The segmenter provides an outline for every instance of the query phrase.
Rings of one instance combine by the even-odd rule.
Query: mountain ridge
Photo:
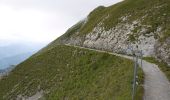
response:
[[[168,24],[170,21],[170,2],[167,0],[135,0],[137,1],[131,0],[126,0],[114,5],[109,7],[105,7],[101,6],[92,11],[85,20],[79,22],[72,27],[62,36],[46,47],[49,49],[58,44],[67,44],[76,45],[103,50],[112,51],[112,52],[128,54],[129,52],[128,48],[135,50],[139,49],[143,51],[144,56],[149,56],[154,57],[159,60],[163,61],[170,65],[170,46],[169,48],[170,42],[170,33],[169,28],[170,24]],[[135,47],[138,45],[138,48]]]

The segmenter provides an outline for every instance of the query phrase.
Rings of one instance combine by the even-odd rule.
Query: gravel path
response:
[[[144,85],[145,94],[144,92],[144,100],[170,100],[170,83],[164,73],[160,70],[158,66],[152,63],[150,63],[146,61],[145,62],[144,59],[142,64],[143,64],[142,68],[144,72],[145,76]],[[118,54],[116,54],[112,53],[115,55],[130,59],[134,59],[131,57]],[[139,65],[141,64],[140,60],[138,61]]]
[[[170,83],[163,72],[159,69],[157,65],[144,61],[143,62],[143,66],[142,68],[145,74],[145,79],[144,86],[145,92],[144,96],[144,100],[170,100]]]
[[[142,68],[144,72],[145,76],[144,85],[144,92],[145,90],[144,96],[144,100],[170,100],[170,83],[164,73],[159,69],[157,65],[150,63],[146,61],[143,61],[143,64]],[[122,55],[113,53],[108,53],[110,54],[122,57],[127,58],[132,60],[133,58],[129,56]],[[103,51],[92,49],[81,47],[76,46],[74,47],[82,48],[95,51],[102,52],[106,52],[104,51]],[[139,64],[140,66],[140,62],[138,62]],[[69,44],[68,46],[70,46]]]

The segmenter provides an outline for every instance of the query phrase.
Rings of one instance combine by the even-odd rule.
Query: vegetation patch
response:
[[[138,38],[138,35],[136,34],[137,35],[133,34],[129,34],[128,37],[128,41],[132,42],[133,43],[137,42]]]

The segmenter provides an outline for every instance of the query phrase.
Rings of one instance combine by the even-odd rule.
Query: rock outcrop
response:
[[[48,46],[54,47],[53,46],[60,43],[65,44],[77,45],[81,46],[114,52],[118,53],[131,54],[135,51],[142,51],[144,57],[145,56],[154,57],[167,63],[170,64],[170,27],[170,13],[168,9],[170,8],[170,2],[167,0],[127,0],[109,7],[105,7],[101,6],[92,11],[87,18],[83,21],[81,21],[68,30],[66,33]]]
[[[162,43],[156,38],[155,34],[160,34],[163,32],[161,27],[158,27],[156,31],[151,33],[145,34],[150,26],[148,25],[142,25],[141,26],[140,21],[133,21],[131,24],[127,23],[120,23],[118,24],[114,27],[107,31],[102,27],[102,23],[99,24],[89,33],[88,34],[81,37],[77,36],[78,37],[73,36],[68,39],[67,40],[63,39],[63,43],[65,44],[78,45],[90,48],[93,48],[103,50],[110,51],[118,53],[128,54],[132,54],[132,52],[138,50],[142,51],[144,57],[150,56],[148,57],[154,57],[167,63],[170,64],[170,38],[168,38]],[[142,27],[135,33],[134,31],[136,27],[140,27],[138,26]]]

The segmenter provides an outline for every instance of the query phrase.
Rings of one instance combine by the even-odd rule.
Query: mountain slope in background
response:
[[[2,59],[0,59],[0,69],[4,69],[10,67],[12,65],[17,65],[27,59],[36,52],[29,52],[31,53],[26,53],[13,56],[4,58]]]
[[[15,43],[17,44],[12,44],[4,46],[0,46],[0,60],[4,58],[10,57],[26,53],[37,51],[41,49],[41,48],[45,46],[44,44],[32,44],[24,43],[26,44],[22,43]]]
[[[4,69],[10,67],[12,65],[16,65],[20,63],[25,60],[32,55],[42,48],[45,45],[43,44],[25,44],[19,43],[17,44],[13,44],[5,46],[1,46],[0,49],[0,69]]]
[[[104,50],[120,53],[132,54],[131,50],[135,51],[136,49],[142,50],[144,56],[149,56],[154,57],[167,63],[170,65],[170,9],[170,0],[126,0],[115,5],[109,7],[105,7],[101,6],[92,11],[86,19],[79,22],[71,28],[62,36],[48,46],[42,50],[42,52],[54,47],[58,44],[67,44],[76,45]],[[138,49],[137,47],[138,44]]]
[[[7,76],[16,66],[15,65],[11,65],[9,66],[7,67],[9,68],[1,69],[0,70],[0,80],[1,78],[2,77]]]

